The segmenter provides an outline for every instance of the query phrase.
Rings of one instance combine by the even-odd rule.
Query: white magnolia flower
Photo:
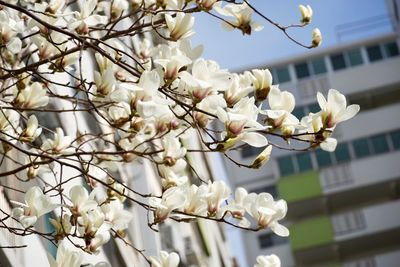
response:
[[[209,215],[214,216],[219,211],[221,203],[227,199],[230,195],[230,189],[224,182],[220,181],[216,181],[211,183],[209,183],[208,186],[208,192],[207,199],[208,211]]]
[[[236,219],[239,220],[239,225],[243,227],[249,227],[250,223],[245,217],[246,210],[245,209],[245,204],[246,198],[248,194],[247,190],[241,187],[237,187],[235,191],[234,199],[231,201],[229,201],[229,204],[223,207],[223,212],[228,211],[231,216]]]
[[[161,66],[162,66],[164,73],[164,79],[165,81],[170,83],[176,79],[183,68],[184,67],[188,65],[193,62],[188,57],[182,54],[180,55],[173,55],[169,58],[163,59],[157,59],[153,62]]]
[[[94,199],[95,195],[95,191],[91,191],[90,196],[87,190],[81,185],[76,185],[70,189],[69,194],[72,204],[72,211],[78,215],[94,209],[98,206],[97,202]]]
[[[205,216],[207,211],[207,206],[208,206],[207,202],[208,190],[209,192],[208,186],[204,185],[199,186],[193,185],[192,185],[185,188],[185,192],[187,196],[187,200],[184,206],[184,212],[190,214],[202,215]]]
[[[197,59],[193,64],[191,74],[187,72],[183,72],[179,75],[184,82],[188,90],[195,102],[198,102],[205,98],[205,97],[218,91],[224,91],[228,89],[231,82],[231,76],[228,71],[220,69],[219,65],[214,61],[201,59]]]
[[[154,198],[150,198],[150,204],[156,208],[155,213],[155,222],[160,222],[165,220],[172,211],[183,206],[185,204],[186,198],[185,194],[184,193],[181,188],[177,187],[171,187],[164,192],[161,199],[153,197]]]
[[[283,200],[274,201],[272,196],[268,193],[264,193],[258,194],[252,193],[246,196],[245,202],[245,206],[246,210],[256,221],[259,227],[263,228],[268,227],[279,236],[288,236],[289,232],[286,227],[278,223],[278,221],[284,218],[287,212],[287,203]]]
[[[53,204],[49,196],[44,195],[42,190],[38,187],[34,186],[27,191],[25,195],[25,204],[19,203],[17,202],[15,203],[23,207],[18,208],[14,208],[12,211],[13,217],[17,219],[22,224],[25,229],[35,224],[38,218],[45,214],[53,210],[58,206],[55,204]]]
[[[273,146],[269,145],[258,155],[251,165],[251,167],[257,169],[264,165],[266,163],[267,163],[270,157],[272,151],[272,147]]]
[[[42,145],[41,150],[48,152],[46,153],[63,154],[69,154],[74,152],[75,150],[74,148],[70,146],[72,142],[72,137],[70,136],[65,136],[62,128],[58,128],[57,127],[55,135],[54,133],[54,139],[46,139]]]
[[[259,31],[263,29],[263,26],[257,22],[252,21],[252,16],[253,10],[245,3],[239,4],[233,3],[235,4],[227,4],[222,9],[219,3],[214,5],[214,9],[219,13],[224,16],[233,17],[233,19],[229,20],[229,24],[225,22],[222,24],[226,30],[231,30],[237,28],[241,30],[243,34],[247,34],[249,35],[254,31]]]
[[[42,130],[42,128],[39,128],[38,125],[38,121],[35,115],[31,115],[28,120],[27,123],[26,129],[22,132],[20,136],[20,140],[23,141],[31,142],[35,140],[41,134]]]
[[[102,205],[101,207],[102,211],[105,215],[105,220],[111,223],[111,228],[112,228],[117,231],[123,230],[127,228],[133,216],[129,211],[125,210],[124,209],[123,204],[119,199],[115,199],[107,203]]]
[[[268,95],[272,85],[272,76],[271,72],[267,69],[262,69],[264,70],[258,69],[254,69],[253,68],[251,77],[253,78],[253,84],[255,91],[255,96],[257,101],[262,101],[267,98]]]
[[[101,16],[96,14],[92,14],[97,6],[97,0],[80,0],[78,1],[80,8],[80,12],[74,12],[75,17],[68,25],[68,29],[75,30],[81,34],[87,34],[89,31],[89,27],[101,24],[106,24],[108,20],[107,16]]]
[[[206,10],[207,11],[211,10],[213,6],[218,0],[196,0],[197,5],[202,9]]]
[[[180,259],[178,254],[174,252],[170,253],[169,253],[165,251],[161,251],[159,255],[159,257],[156,257],[150,256],[149,259],[151,263],[151,267],[177,267],[179,264]]]
[[[22,47],[22,43],[21,39],[18,38],[17,34],[23,31],[24,27],[23,21],[17,21],[10,17],[8,12],[4,10],[0,10],[0,38],[2,42],[2,45],[6,45],[5,46],[11,53],[16,54],[20,52]]]
[[[167,166],[171,166],[175,165],[176,161],[181,158],[183,158],[186,154],[186,150],[182,145],[182,144],[179,139],[175,136],[171,134],[166,136],[161,140],[163,149],[162,155],[163,163],[167,165]]]
[[[324,96],[318,91],[317,97],[319,105],[321,108],[322,115],[321,113],[322,120],[324,127],[329,128],[335,128],[336,124],[350,119],[356,115],[360,111],[360,106],[355,104],[348,106],[347,105],[345,96],[336,90],[331,88],[328,92],[328,99],[326,100]]]
[[[58,247],[57,252],[56,259],[54,259],[48,252],[47,255],[50,266],[51,267],[79,267],[82,265],[84,257],[82,252],[77,250],[70,250],[65,247],[66,241],[61,241],[61,242]]]
[[[195,33],[192,29],[194,22],[195,19],[191,14],[180,12],[178,14],[177,12],[175,18],[168,14],[165,15],[165,20],[167,24],[168,28],[170,32],[170,37],[174,40],[184,39],[189,37],[193,35]]]
[[[316,29],[313,29],[312,34],[312,47],[317,47],[321,44],[322,40],[322,36],[321,32],[318,28],[314,28]]]
[[[299,4],[299,8],[301,15],[302,18],[300,22],[304,24],[309,24],[311,21],[313,13],[311,6],[307,5],[308,6],[300,5]]]
[[[256,267],[280,267],[281,265],[280,259],[274,254],[266,256],[258,256],[256,259],[257,263],[253,266]]]
[[[22,108],[37,108],[42,107],[47,105],[49,101],[49,97],[46,94],[46,90],[40,83],[36,82],[29,86],[25,87],[24,89],[18,92],[15,101],[17,105],[18,106]]]
[[[324,127],[323,120],[320,112],[316,114],[310,113],[309,115],[302,118],[301,125],[304,127],[298,132],[304,134],[298,137],[302,138],[301,139],[310,141],[313,143],[318,144],[323,150],[331,152],[334,151],[337,145],[337,139],[330,137],[332,133],[331,130],[326,130]]]
[[[64,214],[62,218],[61,217],[57,217],[57,219],[55,219],[49,218],[49,222],[52,224],[55,230],[56,234],[56,238],[61,239],[65,236],[71,233],[72,227],[71,220],[71,216],[68,214]]]
[[[252,84],[253,81],[252,76],[253,76],[250,72],[246,71],[245,73],[240,75],[236,74],[232,74],[231,77],[231,81],[230,85],[226,91],[224,91],[224,97],[228,106],[232,108],[235,104],[254,90],[251,84]]]
[[[269,125],[275,129],[280,129],[284,135],[289,135],[295,131],[295,127],[299,124],[299,120],[295,116],[291,114],[295,106],[295,101],[294,97],[291,93],[286,91],[282,91],[276,86],[272,86],[272,87],[268,95],[268,99],[270,110],[262,111],[260,112],[268,116],[266,121]]]

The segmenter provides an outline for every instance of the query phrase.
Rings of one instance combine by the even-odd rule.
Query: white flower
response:
[[[68,250],[65,246],[66,241],[62,241],[59,245],[57,251],[56,259],[54,259],[48,252],[47,256],[50,264],[50,267],[79,267],[82,265],[83,261],[83,255],[81,251]]]
[[[87,190],[81,185],[76,185],[70,189],[69,194],[72,204],[73,204],[72,211],[79,215],[80,213],[84,213],[90,210],[95,209],[98,205],[96,201],[94,199],[95,195],[95,191],[92,191],[90,195],[89,195]]]
[[[254,69],[253,68],[252,73],[253,82],[255,90],[255,96],[257,101],[262,101],[267,98],[268,95],[272,85],[272,76],[271,72],[267,69],[262,69],[264,70],[258,69]]]
[[[65,136],[62,128],[57,128],[53,140],[49,139],[46,139],[42,145],[41,149],[47,152],[47,153],[62,154],[69,154],[74,152],[74,148],[70,146],[72,141],[72,137],[70,136]]]
[[[335,128],[336,124],[347,120],[352,118],[358,113],[360,109],[359,105],[354,104],[347,107],[346,99],[344,95],[334,89],[330,89],[328,92],[328,99],[326,100],[324,96],[318,91],[317,97],[319,105],[321,108],[322,115],[321,113],[322,120],[324,127],[329,128]]]
[[[70,233],[72,229],[71,220],[71,216],[67,214],[64,214],[62,218],[61,217],[57,217],[56,221],[55,219],[49,218],[49,222],[52,224],[55,229],[56,233],[56,238],[62,238]]]
[[[180,75],[181,78],[188,87],[189,92],[196,103],[198,102],[205,98],[205,97],[218,91],[224,91],[228,89],[231,82],[230,79],[230,75],[228,71],[220,69],[219,65],[214,61],[201,59],[197,59],[194,63],[192,67],[192,72],[191,76],[188,72],[182,72]]]
[[[256,221],[259,227],[263,228],[268,227],[279,236],[288,236],[289,232],[286,227],[278,223],[278,221],[284,218],[287,212],[287,203],[283,200],[274,201],[272,196],[268,193],[264,193],[258,194],[252,193],[247,195],[245,201],[245,206],[246,210]]]
[[[208,189],[209,191],[207,196],[208,212],[210,216],[213,216],[219,211],[221,203],[227,199],[229,197],[230,193],[230,189],[224,182],[220,181],[216,181],[208,184]]]
[[[42,130],[42,128],[39,128],[38,125],[38,121],[35,115],[31,115],[28,120],[26,129],[22,132],[20,136],[20,140],[23,141],[31,142],[35,140],[41,134]]]
[[[299,8],[301,15],[302,18],[300,22],[304,24],[308,24],[310,23],[312,18],[313,12],[312,8],[308,5],[307,6],[301,5],[299,5]]]
[[[194,185],[189,186],[191,187],[186,187],[186,192],[187,200],[184,206],[184,212],[190,214],[202,215],[206,215],[207,208],[208,204],[207,203],[208,187],[205,185],[198,186]]]
[[[76,30],[78,33],[83,34],[87,34],[89,31],[89,27],[101,24],[106,24],[108,20],[107,16],[102,16],[94,14],[92,16],[92,14],[95,9],[97,5],[98,0],[80,0],[78,1],[81,11],[82,12],[75,12],[75,17],[69,24],[68,28],[72,30]]]
[[[294,96],[290,92],[284,91],[283,92],[276,86],[272,86],[272,87],[268,95],[268,100],[271,110],[261,111],[261,113],[268,116],[266,122],[272,127],[276,129],[280,129],[283,134],[288,135],[292,134],[295,130],[295,127],[299,124],[299,120],[293,115],[290,113],[294,110],[295,102]]]
[[[19,91],[15,100],[16,103],[18,107],[25,108],[35,108],[42,107],[47,105],[49,101],[49,97],[46,95],[46,91],[40,83],[36,82],[29,86],[25,87],[23,90]]]
[[[253,266],[256,267],[280,267],[281,265],[280,259],[275,255],[273,253],[272,255],[264,256],[258,256],[256,259],[257,263]]]
[[[246,210],[245,209],[245,204],[246,198],[248,194],[247,190],[241,187],[237,187],[235,191],[235,195],[233,200],[228,202],[230,203],[222,208],[223,212],[228,211],[231,216],[236,219],[239,220],[239,225],[243,227],[249,227],[250,223],[245,217]]]
[[[43,194],[42,190],[38,187],[34,186],[27,191],[25,195],[25,204],[20,203],[16,202],[14,203],[21,205],[21,208],[14,208],[12,212],[14,218],[16,218],[22,224],[25,229],[35,224],[38,218],[47,213],[55,209],[57,206],[56,204],[52,204],[50,197]]]
[[[264,165],[266,163],[267,163],[270,157],[272,151],[272,147],[273,146],[269,145],[258,155],[251,165],[251,168],[253,168],[257,169]]]
[[[170,32],[170,37],[174,40],[184,39],[189,37],[193,35],[195,31],[191,31],[194,24],[194,17],[190,14],[180,12],[176,14],[175,18],[168,14],[165,15],[165,20],[167,24],[168,28]]]
[[[175,187],[171,187],[164,192],[161,199],[153,197],[154,198],[150,198],[150,204],[155,207],[156,207],[155,214],[155,222],[160,222],[165,220],[172,211],[183,206],[185,204],[186,198],[185,194],[184,193],[181,188]]]
[[[309,115],[302,118],[301,123],[304,129],[302,129],[298,132],[304,134],[298,137],[301,139],[310,141],[316,144],[309,144],[312,145],[320,145],[321,149],[331,152],[334,151],[337,145],[337,139],[330,137],[333,131],[324,129],[323,121],[321,116],[321,112],[316,114],[310,113]]]
[[[231,30],[234,28],[237,28],[241,30],[243,34],[247,34],[249,35],[254,31],[259,31],[263,29],[262,25],[256,22],[252,21],[252,16],[253,10],[245,3],[239,4],[233,3],[235,4],[228,4],[221,8],[218,2],[214,5],[214,9],[219,13],[224,16],[233,17],[233,19],[228,21],[230,24],[223,22],[224,29]]]
[[[126,229],[133,216],[129,211],[125,210],[124,211],[123,203],[117,199],[115,199],[110,202],[102,205],[101,208],[103,212],[105,215],[105,220],[111,223],[112,225],[111,227],[117,231]]]
[[[176,162],[179,159],[184,157],[186,153],[186,150],[182,145],[178,138],[172,135],[167,135],[169,136],[166,136],[161,140],[164,151],[163,150],[162,155],[163,163],[167,165],[168,166],[173,166]]]
[[[179,263],[180,259],[177,253],[174,252],[170,253],[169,253],[165,251],[161,251],[159,255],[159,257],[156,257],[150,256],[149,259],[151,263],[151,267],[177,267]]]
[[[313,29],[312,34],[312,47],[317,47],[321,44],[322,40],[322,36],[320,30],[318,28],[314,28],[316,29]]]

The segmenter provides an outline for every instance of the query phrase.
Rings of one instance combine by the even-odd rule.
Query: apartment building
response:
[[[288,203],[288,213],[286,223],[291,233],[289,238],[281,238],[267,230],[256,233],[243,233],[242,237],[247,256],[248,266],[252,266],[256,255],[274,253],[280,256],[284,267],[305,266],[356,267],[392,267],[399,266],[400,254],[400,65],[400,38],[397,31],[363,40],[327,48],[317,49],[306,54],[257,67],[271,68],[275,84],[279,84],[281,89],[290,91],[297,98],[296,107],[293,113],[299,118],[311,112],[320,110],[315,96],[318,91],[326,95],[330,88],[336,88],[346,95],[349,104],[359,104],[362,110],[355,118],[338,126],[335,135],[339,144],[333,154],[318,149],[306,152],[297,152],[275,149],[268,164],[259,170],[237,169],[226,159],[227,172],[235,186],[242,186],[251,192],[269,192],[277,198],[284,198]],[[246,148],[234,155],[243,162],[251,162],[261,150],[254,148]],[[271,138],[271,142],[282,143],[284,142]],[[300,145],[293,141],[291,145],[295,147]]]

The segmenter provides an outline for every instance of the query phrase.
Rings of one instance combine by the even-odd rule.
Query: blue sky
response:
[[[294,29],[293,34],[297,39],[306,43],[311,42],[311,30],[316,27],[320,28],[323,36],[323,47],[358,39],[390,31],[389,21],[378,21],[380,16],[387,16],[387,9],[384,0],[310,0],[306,1],[290,0],[254,0],[250,2],[267,16],[280,23],[285,25],[298,22],[300,18],[298,4],[311,5],[314,12],[312,23],[307,27],[299,29]],[[254,18],[265,26],[264,30],[254,33],[250,36],[242,36],[240,31],[227,32],[222,29],[219,21],[205,14],[196,15],[195,30],[196,34],[192,39],[193,44],[204,44],[205,48],[203,58],[216,60],[223,68],[238,69],[260,63],[268,62],[293,55],[307,52],[307,50],[289,41],[282,32],[255,15]],[[377,27],[368,27],[362,31],[358,31],[345,35],[340,41],[336,36],[336,26],[365,19],[381,25]]]

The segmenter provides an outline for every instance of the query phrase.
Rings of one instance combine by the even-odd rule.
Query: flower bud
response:
[[[312,32],[312,47],[317,47],[321,44],[322,40],[322,36],[320,30],[317,28],[315,28]]]
[[[268,145],[257,157],[253,162],[251,165],[251,168],[257,169],[259,168],[269,161],[270,155],[271,155],[272,147],[271,145]]]
[[[312,18],[313,12],[310,6],[309,5],[305,6],[303,5],[299,5],[299,9],[301,14],[302,20],[301,18],[301,23],[305,24],[309,24],[310,23]]]

